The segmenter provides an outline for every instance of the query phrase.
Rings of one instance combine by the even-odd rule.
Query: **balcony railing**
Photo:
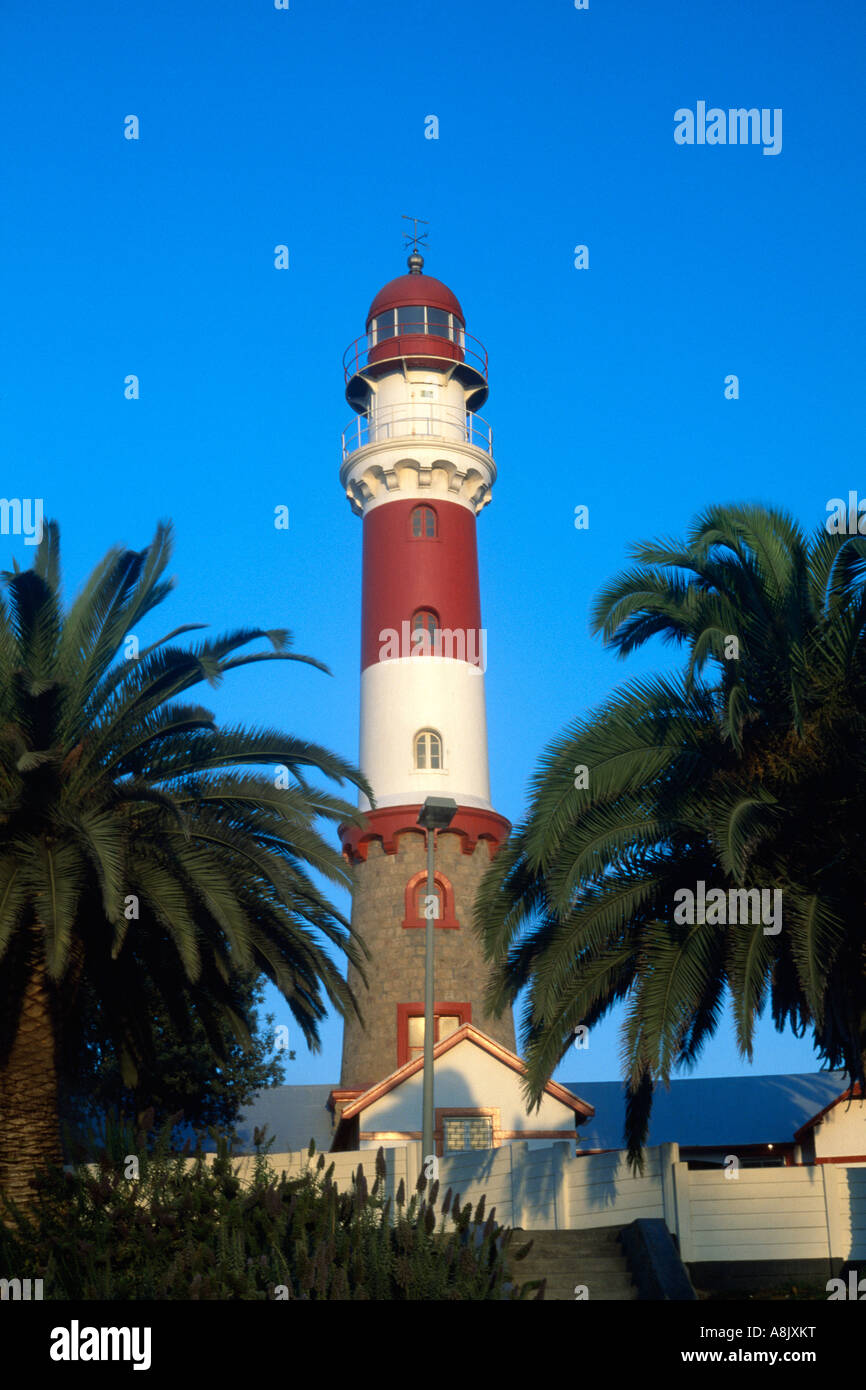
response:
[[[424,356],[424,349],[429,343],[429,356],[459,363],[487,380],[488,374],[488,362],[487,351],[481,342],[461,328],[454,328],[449,335],[429,331],[429,325],[418,323],[401,323],[395,332],[384,337],[381,333],[367,333],[356,339],[344,352],[343,363],[346,383],[372,366],[378,366],[387,361],[402,358],[417,358]]]
[[[396,406],[385,406],[355,417],[342,433],[342,452],[344,461],[352,454],[368,444],[413,437],[424,437],[467,443],[492,455],[492,430],[488,423],[473,412],[466,412],[455,406],[439,405],[402,405]]]

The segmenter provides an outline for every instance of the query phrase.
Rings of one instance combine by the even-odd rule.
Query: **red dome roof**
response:
[[[458,300],[449,288],[440,281],[422,273],[409,273],[396,278],[387,283],[374,298],[367,316],[367,322],[380,313],[393,308],[420,305],[452,312],[465,324],[464,314]]]

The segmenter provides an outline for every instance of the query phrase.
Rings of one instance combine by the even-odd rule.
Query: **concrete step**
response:
[[[621,1227],[616,1226],[567,1230],[551,1230],[547,1229],[529,1230],[522,1228],[514,1228],[514,1245],[526,1244],[530,1238],[538,1246],[542,1245],[559,1246],[570,1248],[577,1246],[596,1246],[619,1245]]]
[[[632,1281],[628,1263],[619,1240],[620,1227],[606,1227],[580,1230],[548,1231],[516,1230],[511,1248],[515,1256],[532,1241],[528,1255],[512,1263],[512,1277],[521,1283],[545,1279],[544,1299],[548,1301],[575,1301],[575,1285],[585,1286],[590,1300],[630,1301],[637,1300],[638,1292]]]
[[[605,1301],[638,1301],[638,1289],[634,1285],[622,1286],[597,1286],[584,1281],[588,1297],[578,1299],[573,1286],[567,1285],[545,1285],[544,1301],[596,1302]]]
[[[579,1247],[568,1249],[533,1246],[524,1258],[534,1261],[541,1259],[551,1263],[573,1262],[575,1260],[619,1260],[627,1258],[620,1247],[596,1248],[585,1249]],[[511,1248],[515,1256],[519,1254],[521,1246],[512,1246]]]
[[[598,1284],[589,1279],[578,1280],[573,1283],[553,1283],[549,1281],[545,1284],[544,1301],[636,1301],[639,1297],[637,1288],[631,1283],[627,1284],[623,1282]],[[585,1286],[589,1298],[578,1298],[575,1292],[575,1286]],[[522,1277],[520,1282],[528,1282]]]
[[[530,1257],[519,1263],[519,1268],[543,1268],[545,1275],[552,1278],[557,1277],[564,1280],[570,1279],[576,1270],[600,1278],[610,1278],[631,1277],[630,1269],[626,1261],[613,1264],[588,1260],[560,1261],[553,1263],[541,1258],[537,1260]]]

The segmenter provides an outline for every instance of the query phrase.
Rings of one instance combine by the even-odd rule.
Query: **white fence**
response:
[[[866,1166],[829,1164],[774,1169],[742,1169],[735,1180],[726,1180],[723,1173],[687,1170],[680,1162],[675,1167],[679,1223],[677,1232],[684,1261],[782,1260],[831,1258],[845,1260],[866,1259]]]
[[[500,1224],[532,1230],[570,1229],[627,1224],[639,1217],[661,1217],[678,1240],[682,1259],[688,1263],[757,1260],[866,1260],[866,1164],[822,1164],[814,1166],[740,1169],[735,1177],[726,1177],[725,1170],[691,1170],[680,1159],[676,1143],[646,1150],[643,1174],[632,1174],[623,1151],[574,1157],[567,1141],[530,1149],[528,1143],[514,1142],[494,1150],[466,1151],[438,1159],[440,1190],[454,1189],[462,1202],[476,1204],[483,1194]],[[394,1196],[402,1178],[411,1197],[422,1167],[421,1142],[415,1141],[385,1151],[387,1165],[386,1194]],[[371,1186],[376,1168],[374,1149],[325,1155],[327,1167],[334,1163],[334,1178],[341,1189],[349,1188],[360,1163]],[[269,1156],[276,1171],[301,1172],[310,1161],[305,1151]],[[252,1175],[252,1158],[239,1159],[242,1180]]]

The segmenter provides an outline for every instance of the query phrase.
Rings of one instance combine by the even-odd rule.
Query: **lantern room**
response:
[[[367,412],[379,381],[388,374],[433,371],[462,386],[465,410],[476,411],[487,399],[487,356],[482,344],[466,333],[464,313],[455,295],[441,281],[423,274],[423,258],[417,251],[408,257],[409,273],[391,280],[376,295],[367,314],[366,334],[351,345],[344,356],[347,401],[359,415]]]

